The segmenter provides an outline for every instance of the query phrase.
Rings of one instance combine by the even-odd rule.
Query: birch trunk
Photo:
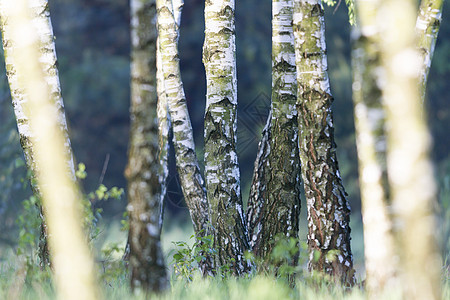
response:
[[[419,80],[421,91],[422,103],[425,99],[425,96],[427,80],[430,67],[440,26],[442,15],[443,0],[422,0],[419,9],[418,17],[416,23],[417,44],[421,57],[421,64]]]
[[[168,288],[168,279],[160,242],[163,192],[161,187],[164,174],[159,163],[161,153],[158,141],[159,133],[157,120],[156,67],[156,6],[154,0],[133,0],[130,2],[131,12],[132,58],[131,63],[131,107],[130,112],[131,122],[129,158],[125,173],[128,181],[128,208],[130,225],[129,234],[131,281],[131,289],[158,292]]]
[[[324,21],[324,13],[319,0],[295,0],[293,21],[294,27],[298,90],[297,106],[299,118],[299,134],[300,156],[308,213],[308,245],[310,253],[310,258],[308,266],[311,271],[319,271],[331,275],[336,280],[349,285],[354,283],[353,259],[350,244],[350,229],[349,225],[350,209],[339,172],[336,156],[336,148],[331,107],[333,99],[331,95],[329,81],[327,73],[327,64]]]
[[[173,142],[175,150],[177,169],[186,203],[189,209],[195,232],[198,237],[206,236],[209,232],[209,217],[208,206],[204,184],[195,151],[195,147],[192,128],[180,73],[179,59],[177,46],[179,35],[179,25],[182,5],[182,1],[173,2],[176,4],[174,11],[172,0],[157,0],[159,44],[162,64],[163,80],[164,87],[173,128]],[[212,263],[205,253],[206,260],[199,263],[203,274],[209,273],[212,267]]]
[[[292,0],[273,0],[272,5],[272,103],[267,125],[264,129],[257,156],[248,206],[247,218],[249,242],[254,254],[266,260],[270,259],[270,254],[274,245],[275,237],[280,236],[298,238],[300,205],[300,166],[298,144],[298,129],[296,105],[296,75],[294,41],[292,26],[293,4]],[[289,262],[294,266],[297,262],[297,256]]]
[[[51,100],[57,112],[58,118],[58,124],[62,131],[64,138],[64,150],[67,154],[67,159],[66,164],[71,180],[76,181],[75,173],[74,160],[72,152],[68,133],[63,101],[61,94],[53,32],[47,0],[38,0],[30,2],[29,11],[33,25],[39,40],[40,52],[39,60],[41,61],[43,73],[50,89]],[[9,32],[8,21],[6,17],[5,12],[1,11],[3,42],[3,47],[5,54],[5,63],[12,99],[21,144],[28,169],[33,173],[31,181],[32,188],[35,195],[41,198],[41,192],[39,186],[33,183],[38,170],[36,164],[32,140],[33,136],[30,130],[30,113],[24,109],[29,100],[18,84],[18,76],[15,62],[9,54],[13,51],[13,47],[12,38]],[[41,236],[39,246],[39,253],[41,268],[50,264],[48,247],[47,242],[47,232],[44,214],[41,210],[42,225],[41,223]]]
[[[62,299],[98,299],[99,295],[95,285],[94,264],[87,245],[81,222],[81,196],[75,181],[70,147],[60,94],[58,78],[55,66],[56,60],[47,1],[35,1],[29,2],[24,0],[12,1],[1,0],[0,6],[2,29],[6,63],[22,141],[26,142],[25,152],[37,180],[37,189],[42,197],[43,212],[45,212],[49,235],[49,247],[53,263],[58,297]]]
[[[441,299],[440,290],[440,268],[441,264],[435,238],[435,226],[433,212],[436,190],[431,162],[428,157],[430,145],[430,137],[423,115],[418,86],[418,76],[421,63],[414,32],[415,2],[411,0],[382,0],[380,10],[381,18],[377,18],[377,26],[381,31],[381,70],[384,75],[383,104],[387,114],[388,132],[387,166],[389,177],[389,181],[394,212],[395,230],[398,236],[398,249],[401,254],[400,259],[401,278],[403,285],[405,299]]]
[[[205,39],[203,49],[203,61],[206,73],[207,87],[205,119],[205,167],[207,192],[211,215],[211,221],[214,231],[214,246],[217,251],[216,262],[218,266],[231,265],[231,270],[236,276],[247,272],[249,266],[244,258],[244,253],[248,248],[247,233],[243,218],[243,212],[240,185],[240,177],[236,147],[237,111],[237,89],[235,39],[235,25],[234,21],[235,7],[234,0],[205,0]]]
[[[352,31],[354,41],[353,60],[354,79],[353,84],[353,96],[355,107],[355,124],[359,171],[359,180],[361,192],[362,212],[364,228],[364,241],[366,276],[366,289],[371,299],[376,299],[384,292],[393,291],[397,284],[395,278],[398,272],[397,262],[398,258],[394,249],[394,240],[392,228],[386,165],[386,116],[382,104],[382,79],[379,71],[380,59],[380,44],[381,34],[376,26],[376,19],[381,1],[377,0],[357,1],[358,28]]]

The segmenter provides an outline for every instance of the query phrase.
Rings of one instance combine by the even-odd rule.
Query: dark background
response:
[[[126,183],[123,172],[127,159],[127,148],[129,128],[129,66],[130,62],[129,3],[125,0],[49,0],[50,8],[55,36],[63,96],[69,121],[71,141],[77,161],[86,164],[88,177],[84,182],[85,191],[93,191],[98,186],[105,160],[110,156],[103,182],[108,187],[116,186],[126,188]],[[271,80],[271,0],[248,0],[236,2],[236,33],[238,80],[238,151],[240,164],[243,199],[247,200],[260,132],[265,124],[270,104]],[[352,224],[355,233],[353,246],[356,258],[362,260],[362,235],[352,101],[351,97],[350,28],[345,5],[341,4],[338,8],[326,8],[326,33],[331,86],[335,99],[333,106],[340,168],[353,211]],[[436,164],[436,172],[439,185],[441,207],[438,212],[442,216],[440,226],[446,233],[442,241],[448,244],[449,220],[444,217],[450,201],[450,166],[449,143],[450,108],[448,104],[450,92],[450,8],[447,4],[444,8],[443,19],[429,78],[426,105],[430,128],[434,137],[433,158]],[[29,189],[24,189],[25,168],[16,162],[23,157],[20,148],[3,65],[0,78],[0,244],[15,247],[18,227],[14,223],[21,210],[21,201],[30,195]],[[183,11],[179,47],[182,76],[194,131],[198,157],[203,169],[203,120],[205,101],[205,75],[202,63],[202,51],[204,24],[203,10],[204,2],[200,0],[186,1]],[[172,150],[168,194],[166,203],[167,223],[174,217],[186,219],[188,212],[183,200],[175,170],[174,159]],[[105,223],[121,219],[126,203],[125,198],[120,201],[110,201],[103,203]],[[305,212],[302,208],[304,225]]]

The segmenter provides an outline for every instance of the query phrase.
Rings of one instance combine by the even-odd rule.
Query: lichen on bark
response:
[[[333,98],[331,94],[327,70],[327,63],[325,37],[324,14],[320,1],[316,0],[294,0],[294,9],[293,26],[294,30],[298,89],[297,98],[300,156],[308,214],[308,245],[310,256],[308,266],[311,271],[319,271],[330,275],[336,280],[349,285],[354,283],[353,259],[350,244],[350,229],[349,225],[350,209],[339,171],[336,155],[336,145],[334,139],[334,131],[331,105]]]
[[[214,246],[217,251],[216,260],[217,266],[230,265],[232,273],[239,275],[247,272],[249,268],[248,263],[244,257],[244,252],[248,249],[247,232],[244,220],[240,186],[240,177],[236,147],[237,110],[237,90],[234,13],[235,7],[234,0],[205,0],[205,39],[203,49],[203,61],[206,73],[207,87],[204,136],[205,140],[205,168],[207,195],[210,208],[210,218],[214,233]]]
[[[259,144],[250,194],[248,203],[247,218],[249,242],[254,254],[266,261],[270,259],[270,255],[274,246],[275,238],[298,238],[300,205],[300,164],[298,144],[298,129],[296,105],[296,95],[297,91],[295,62],[294,39],[292,27],[293,4],[292,0],[273,0],[272,5],[272,100],[270,113]],[[293,257],[288,263],[296,265],[297,257]]]

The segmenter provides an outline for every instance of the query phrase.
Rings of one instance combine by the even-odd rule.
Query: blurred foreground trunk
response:
[[[163,191],[162,187],[165,183],[164,166],[160,165],[160,157],[162,153],[158,142],[159,136],[157,110],[156,77],[156,42],[157,38],[156,25],[156,4],[154,0],[143,1],[139,0],[130,1],[131,9],[132,51],[131,74],[131,126],[128,164],[125,172],[128,182],[128,188],[129,236],[128,240],[130,249],[129,260],[131,271],[131,286],[133,290],[139,290],[159,292],[168,288],[169,284],[160,241],[162,222]]]
[[[207,84],[206,107],[204,120],[205,158],[206,187],[210,210],[210,218],[214,233],[214,246],[217,251],[216,262],[218,267],[229,265],[233,274],[239,275],[248,271],[249,267],[244,255],[244,251],[248,250],[247,231],[244,222],[243,210],[240,186],[240,174],[236,150],[237,108],[237,91],[235,29],[235,0],[205,0],[205,39],[203,47],[203,62],[205,67]]]
[[[296,75],[294,41],[292,26],[293,4],[292,0],[272,0],[272,89],[271,110],[259,144],[248,205],[247,218],[249,243],[254,254],[267,262],[273,249],[276,238],[298,238],[300,205],[300,163],[298,145],[298,129],[296,105]],[[299,257],[295,255],[288,263],[295,266]]]
[[[398,287],[396,280],[398,269],[392,226],[387,175],[386,156],[386,114],[382,106],[382,74],[378,71],[381,62],[380,51],[381,32],[376,26],[376,18],[381,2],[380,0],[357,1],[358,27],[353,29],[352,33],[353,43],[353,50],[352,54],[354,78],[353,83],[353,96],[355,108],[355,125],[358,160],[364,235],[364,243],[366,274],[366,289],[371,298],[375,299],[385,292],[388,293]]]
[[[383,103],[386,114],[388,127],[387,134],[388,145],[387,152],[387,166],[394,216],[394,227],[398,240],[398,246],[400,257],[400,273],[405,299],[441,299],[440,282],[440,269],[441,263],[435,237],[435,225],[433,211],[436,189],[434,181],[432,165],[428,157],[431,142],[424,116],[421,103],[419,79],[419,70],[422,63],[417,48],[416,34],[414,30],[414,24],[416,16],[415,0],[382,0],[379,10],[383,17],[377,18],[377,26],[381,31],[382,38],[380,42],[381,56],[381,69],[384,75]]]
[[[297,97],[300,155],[302,174],[307,203],[308,217],[308,244],[310,255],[308,267],[312,271],[324,272],[343,284],[352,285],[354,281],[353,259],[350,244],[350,208],[340,175],[336,155],[336,145],[334,139],[334,131],[331,104],[333,100],[331,93],[327,71],[327,63],[324,20],[324,13],[320,0],[295,0],[293,22],[294,27],[298,90]]]
[[[48,4],[47,0],[32,1],[28,6],[29,8],[29,13],[35,31],[36,37],[39,41],[39,57],[42,67],[42,73],[49,88],[50,97],[57,115],[58,126],[61,128],[64,139],[64,150],[67,155],[65,163],[72,181],[76,182],[74,162],[68,133],[63,101],[61,94],[53,32]],[[25,109],[29,99],[19,85],[18,80],[17,62],[13,61],[13,56],[10,55],[14,49],[10,28],[10,23],[6,15],[6,10],[0,10],[1,18],[4,54],[7,73],[20,140],[28,169],[32,171],[31,184],[32,189],[35,195],[40,199],[42,198],[42,193],[39,186],[36,183],[36,175],[38,171],[36,164],[34,145],[32,141],[32,132],[30,129],[30,112]],[[49,252],[47,241],[47,231],[45,219],[45,213],[41,210],[41,235],[39,245],[39,255],[41,267],[50,266]],[[2,0],[2,5],[7,5],[8,1]]]
[[[73,165],[62,106],[55,65],[56,61],[54,53],[53,37],[49,18],[47,1],[32,1],[36,5],[29,9],[28,2],[24,0],[9,1],[1,0],[0,4],[6,61],[12,93],[15,100],[16,112],[22,113],[17,116],[22,141],[27,143],[27,157],[35,173],[48,228],[49,247],[54,268],[54,274],[59,299],[98,299],[99,295],[95,285],[94,264],[87,245],[86,237],[82,229],[81,214],[81,196],[74,178]]]

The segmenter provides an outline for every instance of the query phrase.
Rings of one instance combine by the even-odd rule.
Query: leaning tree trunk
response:
[[[69,164],[72,160],[62,108],[57,73],[48,74],[57,71],[54,67],[55,59],[51,28],[46,1],[33,2],[35,6],[30,7],[29,2],[24,0],[0,2],[3,35],[5,46],[5,54],[12,94],[16,105],[16,113],[21,112],[19,125],[22,139],[26,138],[29,153],[27,157],[34,172],[48,226],[48,237],[58,296],[61,299],[98,299],[99,295],[95,285],[94,265],[82,227],[80,193],[74,179],[73,165]]]
[[[354,283],[353,259],[350,244],[350,229],[349,225],[350,209],[345,191],[340,177],[336,155],[336,145],[334,139],[334,132],[331,105],[333,99],[330,92],[330,87],[327,72],[327,64],[324,21],[324,13],[319,0],[295,0],[293,21],[294,29],[298,87],[297,104],[299,119],[299,134],[300,156],[302,167],[302,174],[307,203],[308,217],[308,243],[310,254],[310,258],[308,266],[310,270],[324,272],[333,276],[336,280],[349,285]]]
[[[300,166],[298,144],[298,129],[296,105],[296,77],[294,39],[292,27],[293,4],[291,0],[272,0],[272,104],[267,124],[263,131],[263,136],[260,142],[248,204],[247,219],[249,240],[253,253],[267,261],[270,257],[276,237],[289,237],[298,238],[300,205]],[[297,265],[297,255],[288,262],[293,265]]]
[[[424,117],[419,90],[419,79],[420,57],[417,51],[417,44],[414,28],[415,10],[415,0],[382,0],[379,11],[385,18],[377,18],[377,27],[381,32],[382,38],[380,42],[381,56],[380,70],[384,75],[383,102],[386,113],[388,126],[387,135],[388,142],[387,157],[387,164],[395,224],[394,229],[398,238],[398,247],[400,255],[400,267],[405,299],[441,299],[440,290],[440,258],[437,249],[435,235],[436,231],[433,212],[436,190],[431,162],[428,158],[431,140]]]
[[[64,150],[67,154],[67,159],[66,164],[72,180],[76,182],[74,160],[72,152],[68,133],[63,101],[61,94],[53,32],[48,4],[48,0],[40,0],[31,2],[29,11],[32,18],[32,22],[35,26],[40,48],[40,59],[45,79],[49,86],[52,103],[53,103],[58,114],[58,122],[59,126],[62,130],[65,140],[64,145]],[[3,44],[7,74],[14,108],[21,145],[24,153],[27,166],[32,172],[31,186],[35,195],[41,198],[41,192],[39,186],[35,184],[34,176],[36,175],[37,171],[30,127],[29,120],[29,112],[23,108],[27,105],[28,99],[18,85],[18,76],[15,63],[9,54],[13,49],[13,43],[10,41],[11,37],[8,32],[9,28],[9,23],[4,11],[0,11],[2,24]],[[48,247],[47,242],[47,232],[44,213],[41,209],[41,235],[39,245],[39,253],[41,268],[50,264]]]
[[[243,254],[248,248],[246,227],[243,221],[243,212],[240,185],[240,177],[236,147],[237,111],[237,89],[235,39],[235,25],[234,21],[235,7],[234,0],[205,0],[205,39],[203,49],[203,61],[206,73],[207,87],[205,119],[205,168],[208,199],[211,213],[210,217],[214,232],[214,246],[217,251],[216,262],[218,266],[230,265],[233,273],[237,275],[247,272],[248,266]]]
[[[364,232],[364,243],[366,274],[366,289],[371,298],[376,299],[383,293],[390,293],[397,287],[395,278],[398,272],[397,259],[393,237],[386,166],[386,138],[385,127],[386,116],[382,104],[382,80],[379,68],[381,54],[379,44],[381,37],[380,32],[375,30],[377,13],[380,5],[380,0],[357,1],[358,28],[353,29],[353,50],[352,54],[354,75],[353,88],[353,96],[355,107],[355,124],[359,171],[359,180],[361,191],[362,212]]]
[[[177,46],[179,34],[179,28],[178,30],[182,4],[181,0],[176,2],[175,10],[171,0],[157,0],[158,18],[159,48],[159,52],[161,56],[161,70],[163,73],[163,85],[167,99],[170,116],[173,128],[173,141],[175,153],[177,169],[186,203],[189,209],[195,232],[198,237],[203,237],[209,234],[209,218],[208,205],[206,197],[206,192],[195,151],[193,132],[188,110],[180,72],[179,59]],[[205,255],[206,259],[200,262],[199,264],[203,274],[210,273],[212,266],[209,256]]]
[[[422,103],[425,99],[426,85],[430,67],[440,26],[442,15],[443,0],[422,0],[419,9],[418,17],[416,23],[417,45],[422,59],[421,64],[419,82],[421,89]]]
[[[134,290],[139,289],[158,292],[168,288],[168,279],[160,241],[162,214],[162,199],[163,172],[160,168],[159,159],[160,152],[158,140],[158,135],[156,81],[156,5],[154,0],[131,0],[131,14],[132,56],[131,65],[131,124],[129,154],[129,160],[125,172],[128,182],[128,208],[130,225],[128,238],[130,249],[131,286]]]

